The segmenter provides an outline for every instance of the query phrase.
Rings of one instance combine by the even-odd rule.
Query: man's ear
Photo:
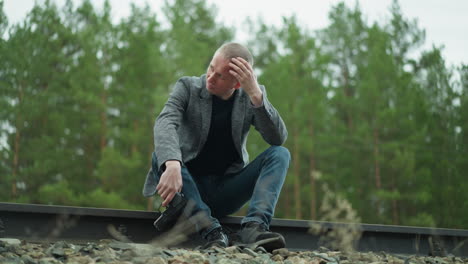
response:
[[[237,82],[235,86],[234,85],[234,89],[238,89],[240,86],[240,82]]]

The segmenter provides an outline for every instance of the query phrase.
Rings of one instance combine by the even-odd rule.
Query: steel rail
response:
[[[137,243],[146,243],[153,240],[161,235],[152,227],[153,221],[159,216],[157,212],[122,210],[98,208],[7,203],[0,203],[0,237],[18,238],[32,241],[57,240],[64,240],[85,241],[115,238],[115,233],[109,230],[110,225],[130,240]],[[399,254],[424,255],[438,255],[451,254],[455,256],[468,257],[468,230],[383,225],[363,224],[353,224],[313,221],[278,219],[273,219],[270,227],[272,231],[281,233],[285,238],[289,249],[298,250],[315,250],[325,243],[334,230],[350,228],[358,228],[360,236],[355,245],[358,251],[365,252],[369,251]],[[220,221],[225,226],[233,230],[238,230],[241,217],[226,217]],[[204,243],[195,235],[191,235],[187,241],[178,245],[185,247],[195,247]],[[312,225],[320,228],[321,234],[311,234],[310,229]]]

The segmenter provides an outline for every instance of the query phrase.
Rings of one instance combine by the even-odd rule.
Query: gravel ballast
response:
[[[168,263],[175,264],[189,263],[212,264],[245,263],[251,264],[286,263],[291,264],[295,263],[330,264],[364,263],[429,264],[468,263],[468,258],[462,258],[449,255],[443,257],[421,256],[407,256],[390,254],[383,252],[346,252],[332,251],[322,247],[314,251],[294,251],[286,249],[279,249],[269,253],[260,247],[255,249],[233,246],[226,248],[194,249],[172,248],[162,248],[147,244],[125,243],[113,240],[104,240],[79,244],[62,241],[52,243],[48,242],[38,243],[27,242],[22,240],[1,238],[0,243],[0,263],[48,264],[71,263],[77,264],[96,263],[109,263],[164,264]]]

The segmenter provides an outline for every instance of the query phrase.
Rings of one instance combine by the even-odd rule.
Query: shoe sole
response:
[[[202,246],[202,249],[208,249],[214,247],[224,248],[228,247],[228,245],[224,243],[220,242],[211,242],[213,243],[204,244],[206,245]]]
[[[285,248],[286,244],[284,238],[282,237],[277,237],[275,238],[268,238],[261,240],[248,244],[242,243],[239,241],[231,241],[233,242],[229,244],[232,246],[235,246],[249,248],[253,250],[259,247],[263,247],[266,250],[271,253],[273,250],[281,248]]]
[[[269,252],[271,252],[276,249],[283,248],[287,245],[286,244],[284,238],[280,237],[276,237],[278,238],[269,238],[257,241],[253,244],[257,247],[262,247]]]

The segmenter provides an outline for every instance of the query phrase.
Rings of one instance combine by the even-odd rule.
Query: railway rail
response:
[[[0,203],[0,237],[25,239],[29,241],[60,240],[87,241],[116,238],[114,233],[108,227],[112,227],[134,243],[146,243],[153,240],[162,234],[157,232],[152,225],[159,213],[155,212],[62,206],[7,203]],[[355,246],[358,251],[366,252],[371,251],[398,254],[425,255],[438,255],[451,254],[455,256],[468,257],[468,230],[383,225],[359,224],[360,237]],[[289,249],[296,250],[315,250],[322,246],[324,233],[348,226],[348,224],[328,222],[278,219],[273,219],[270,229],[284,235]],[[238,229],[241,217],[226,217],[220,221],[225,226],[233,230]],[[195,247],[203,243],[196,235],[191,235],[188,240],[178,245],[182,247]],[[322,231],[322,235],[313,234],[309,232],[311,225],[319,226]]]

